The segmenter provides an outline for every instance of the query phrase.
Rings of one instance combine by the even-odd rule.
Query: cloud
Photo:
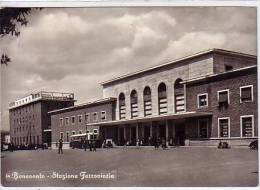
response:
[[[79,103],[102,97],[102,90],[99,83],[114,77],[159,64],[163,62],[211,48],[220,48],[256,54],[256,9],[240,7],[139,7],[116,8],[46,8],[41,11],[34,11],[29,18],[29,26],[21,28],[21,35],[17,38],[8,36],[0,39],[0,48],[10,56],[12,61],[8,67],[2,67],[2,109],[4,125],[8,129],[8,118],[7,113],[8,103],[28,93],[38,90],[74,92]]]

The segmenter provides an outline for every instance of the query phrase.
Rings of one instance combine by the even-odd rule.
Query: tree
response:
[[[19,26],[27,26],[28,22],[27,16],[28,18],[28,16],[31,12],[33,8],[0,8],[0,34],[1,38],[2,38],[7,35],[15,36],[17,37],[20,35]],[[4,52],[1,57],[1,64],[5,64],[7,65],[11,60]],[[38,9],[43,9],[41,8],[35,8]]]

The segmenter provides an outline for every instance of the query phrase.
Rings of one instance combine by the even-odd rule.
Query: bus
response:
[[[83,144],[84,138],[87,142],[87,148],[89,147],[90,141],[95,141],[96,147],[96,148],[100,148],[101,146],[101,142],[99,138],[99,135],[96,133],[92,133],[88,132],[90,133],[86,133],[71,135],[70,138],[70,146],[72,149],[77,148],[81,149],[84,148]]]

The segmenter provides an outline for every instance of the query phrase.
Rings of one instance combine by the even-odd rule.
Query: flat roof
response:
[[[132,73],[128,73],[128,74],[122,76],[116,77],[112,79],[102,82],[101,83],[103,86],[110,83],[133,76],[149,71],[157,69],[173,64],[186,60],[194,58],[208,54],[213,53],[219,53],[238,56],[247,57],[251,58],[256,59],[257,56],[243,53],[232,51],[222,49],[212,48],[214,49],[209,49],[205,51],[201,51],[201,52],[180,58],[174,60],[161,64],[145,69],[140,70]]]
[[[53,110],[54,111],[49,111],[48,114],[58,113],[60,112],[67,111],[75,109],[80,109],[82,107],[90,107],[96,105],[105,103],[110,102],[116,101],[117,99],[118,98],[110,97],[108,98],[106,98],[93,101],[85,103],[80,104],[65,108]]]
[[[211,78],[212,78],[220,76],[229,75],[233,73],[240,73],[240,72],[248,70],[257,68],[257,65],[253,65],[251,66],[245,67],[232,70],[220,73],[206,75],[202,77],[190,78],[192,79],[184,80],[182,83],[181,81],[182,85],[184,83],[190,83],[199,81],[204,80]]]
[[[43,91],[39,91],[37,92],[31,93],[16,100],[10,103],[9,104],[9,110],[11,110],[11,109],[26,105],[31,103],[34,102],[42,100],[57,101],[75,101],[74,98],[74,93],[56,92],[49,92]]]
[[[87,126],[104,126],[119,125],[135,123],[147,122],[164,120],[167,119],[177,119],[190,117],[209,116],[213,114],[210,112],[183,112],[181,113],[169,114],[157,115],[155,116],[139,117],[131,119],[116,120],[103,122],[93,123],[87,124]]]

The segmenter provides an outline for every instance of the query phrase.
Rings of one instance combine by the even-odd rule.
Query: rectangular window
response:
[[[245,102],[252,102],[253,100],[253,85],[248,85],[250,86],[246,86],[240,87],[240,103]]]
[[[200,138],[207,138],[208,136],[208,120],[206,119],[200,119],[198,122],[198,133]]]
[[[219,118],[218,120],[219,136],[220,137],[230,137],[230,121],[229,117],[225,118]]]
[[[198,94],[197,97],[197,102],[198,108],[207,107],[208,105],[208,93],[203,93],[205,94]]]
[[[93,114],[93,120],[96,121],[98,120],[98,114],[99,113],[95,112]]]
[[[69,125],[69,117],[66,117],[65,120],[65,125]]]
[[[223,91],[218,91],[218,101],[220,106],[223,105],[228,105],[230,103],[229,96],[229,90],[221,90]]]
[[[78,123],[82,123],[82,115],[78,115]]]
[[[72,116],[71,119],[71,123],[72,125],[75,124],[75,116]]]
[[[69,131],[67,131],[66,134],[66,141],[69,142]]]
[[[91,114],[87,113],[85,115],[85,122],[88,123],[90,122],[90,115]]]
[[[254,135],[254,122],[253,115],[249,115],[247,116],[241,116],[240,119],[241,133],[241,137],[253,137]]]
[[[106,120],[106,111],[101,111],[101,120]]]
[[[63,139],[63,132],[60,132],[60,139]]]

